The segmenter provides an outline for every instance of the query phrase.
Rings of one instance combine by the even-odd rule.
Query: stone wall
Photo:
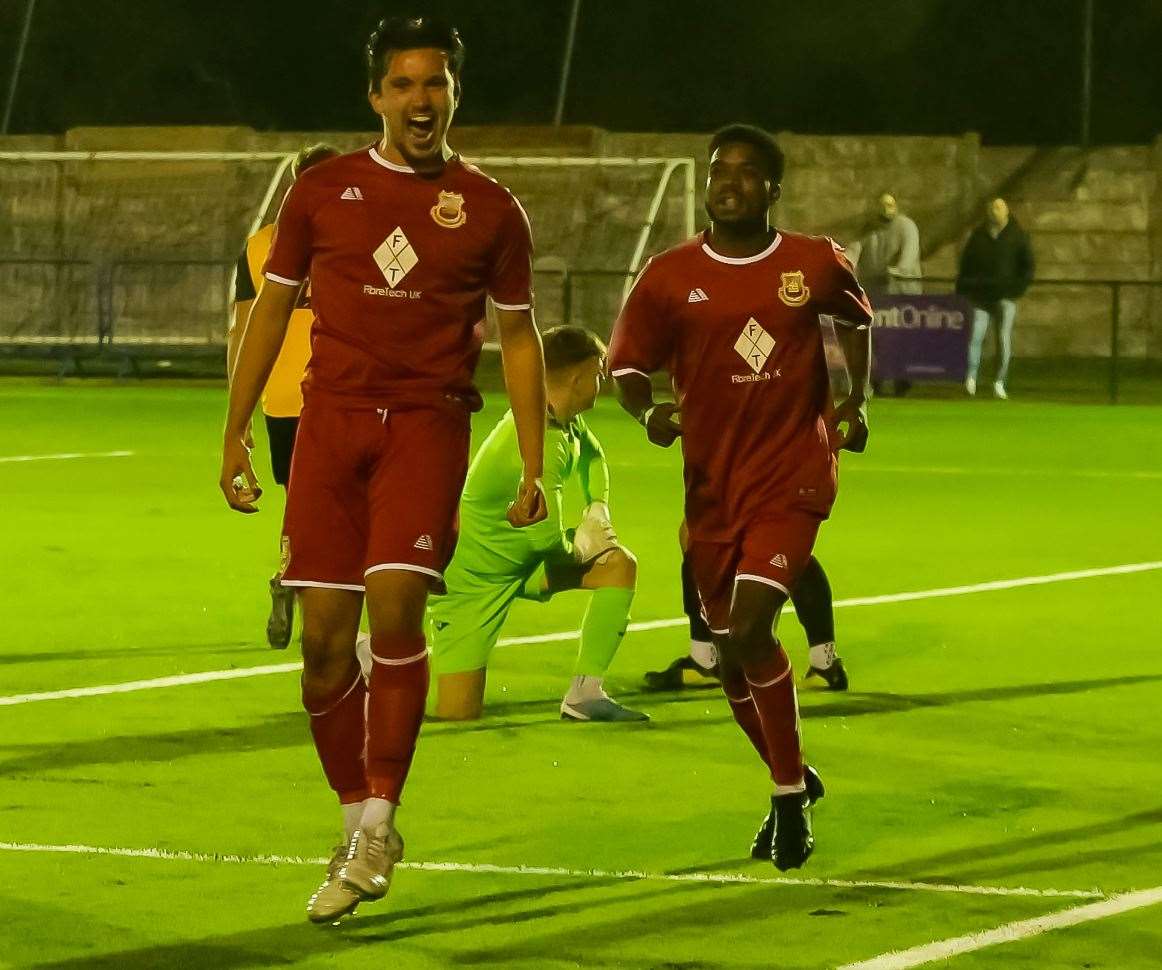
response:
[[[857,237],[875,195],[889,189],[921,228],[926,276],[952,277],[963,241],[991,195],[1002,193],[1032,238],[1038,262],[1038,283],[1021,305],[1016,348],[1023,355],[1100,355],[1108,352],[1111,299],[1109,287],[1055,286],[1045,280],[1162,280],[1162,139],[1152,147],[1105,148],[1086,153],[1077,150],[981,146],[975,134],[952,137],[820,136],[780,133],[789,166],[775,216],[777,224],[850,242]],[[210,293],[237,252],[272,171],[271,163],[169,163],[152,178],[142,162],[55,166],[0,161],[0,259],[203,260],[221,265],[188,273],[126,270],[119,312],[144,319],[151,291],[168,290],[167,305],[186,303],[203,315],[217,313],[225,297]],[[491,171],[523,197],[536,231],[544,311],[550,323],[563,316],[569,298],[575,315],[594,326],[607,325],[619,296],[645,213],[658,172],[495,167]],[[581,125],[557,129],[536,127],[458,128],[453,142],[467,156],[694,157],[700,226],[707,136],[695,134],[614,133]],[[374,132],[258,133],[246,128],[79,128],[59,137],[21,136],[0,139],[0,150],[291,151],[320,140],[347,151],[374,140]],[[69,295],[53,294],[63,271],[0,269],[0,301],[46,326],[54,314],[94,312],[83,280],[70,277]],[[1122,295],[1124,351],[1133,356],[1162,356],[1162,289],[1129,286]],[[667,195],[647,251],[663,248],[681,238],[683,213],[679,183]],[[562,268],[614,273],[576,277],[571,295],[562,288]],[[37,299],[21,301],[31,275],[43,277]],[[215,340],[217,321],[202,327]]]

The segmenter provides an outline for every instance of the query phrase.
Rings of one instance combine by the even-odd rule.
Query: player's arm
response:
[[[233,368],[224,438],[220,486],[229,505],[238,511],[247,513],[257,511],[254,503],[261,494],[251,462],[247,439],[253,412],[282,346],[291,313],[297,301],[302,284],[290,285],[271,281],[262,287],[248,320]],[[239,486],[235,484],[238,479],[243,480]]]
[[[856,279],[853,268],[840,247],[831,242],[830,266],[832,273],[824,299],[823,312],[830,313],[834,319],[837,338],[851,381],[850,394],[833,409],[830,431],[833,448],[862,452],[867,445],[868,428],[866,407],[870,392],[871,332],[873,316],[869,300]]]
[[[231,381],[245,327],[257,295],[257,288],[252,277],[248,256],[247,247],[244,247],[237,261],[234,281],[231,317],[227,334],[227,380]]]
[[[608,463],[602,446],[587,424],[581,422],[580,453],[578,468],[579,481],[586,504],[590,505],[596,502],[609,503],[610,481]]]
[[[544,439],[547,410],[543,350],[531,309],[514,310],[497,308],[497,314],[505,382],[513,414],[519,451],[523,468],[517,499],[509,509],[509,520],[516,527],[529,526],[544,519],[548,513],[542,477],[544,472]]]
[[[579,481],[586,504],[574,538],[575,557],[579,562],[586,563],[599,559],[603,554],[619,545],[618,539],[612,525],[609,504],[610,482],[608,465],[601,443],[582,420],[578,469]]]
[[[645,373],[627,368],[614,371],[613,375],[622,407],[644,427],[649,441],[662,447],[669,447],[682,434],[679,419],[680,406],[675,402],[655,402],[651,380]]]
[[[246,248],[244,248],[239,258],[236,269],[230,320],[227,335],[226,360],[226,373],[228,385],[232,379],[238,353],[249,315],[253,307],[257,292],[252,277]],[[248,431],[246,441],[248,447],[253,448],[252,434]]]
[[[233,374],[247,321],[254,305],[254,299],[233,302],[230,324],[227,335],[227,380],[232,382]]]
[[[650,374],[666,367],[672,352],[673,333],[667,322],[669,315],[661,273],[651,259],[637,277],[614,327],[610,346],[609,365],[622,407],[645,428],[649,441],[667,448],[682,434],[678,416],[680,408],[676,402],[655,402]]]
[[[866,446],[868,431],[866,406],[869,394],[870,383],[871,329],[869,325],[859,326],[837,319],[836,334],[851,380],[851,391],[847,398],[835,408],[833,423],[833,439],[836,448],[862,452]]]

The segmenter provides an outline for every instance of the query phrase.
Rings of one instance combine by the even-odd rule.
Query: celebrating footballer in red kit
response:
[[[515,527],[530,525],[547,515],[541,478],[546,407],[542,349],[532,314],[532,244],[525,212],[506,189],[453,154],[445,138],[460,97],[461,40],[454,29],[428,19],[392,18],[381,22],[368,44],[369,101],[383,120],[384,136],[377,144],[324,162],[301,174],[282,203],[263,284],[250,317],[233,376],[220,485],[233,509],[252,513],[260,493],[243,439],[250,415],[276,356],[299,291],[309,277],[316,319],[284,520],[282,582],[302,594],[304,667],[301,693],[322,768],[343,809],[345,836],[307,910],[312,921],[327,923],[386,893],[404,847],[394,820],[422,721],[428,685],[428,654],[422,623],[428,591],[439,590],[456,541],[456,511],[468,465],[470,414],[482,405],[473,381],[488,298],[495,307],[523,468],[508,518]],[[365,683],[354,650],[365,598],[371,629],[372,670]]]
[[[818,773],[803,763],[795,686],[788,657],[773,633],[778,614],[810,559],[816,536],[836,497],[838,448],[862,448],[867,432],[864,404],[868,379],[871,309],[842,250],[829,238],[806,236],[771,228],[767,212],[779,196],[784,154],[768,134],[750,126],[736,125],[720,130],[712,140],[706,204],[712,227],[708,231],[651,259],[637,279],[615,327],[609,360],[625,408],[644,425],[649,441],[665,447],[682,437],[690,559],[703,610],[719,654],[722,685],[736,720],[771,771],[774,787],[771,809],[751,847],[754,857],[771,859],[780,870],[802,866],[814,848],[809,809],[824,793]],[[853,380],[852,395],[833,407],[819,318],[832,318]],[[677,401],[655,404],[650,374],[668,371]]]

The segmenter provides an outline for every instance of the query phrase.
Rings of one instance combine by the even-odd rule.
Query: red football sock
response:
[[[403,635],[377,636],[372,634],[372,666],[367,721],[367,747],[366,768],[367,784],[371,797],[385,799],[397,805],[412,760],[425,709],[429,680],[428,654],[424,637]]]
[[[734,719],[746,735],[764,763],[770,767],[770,761],[757,709],[751,696],[749,686],[741,672],[735,677],[727,673],[725,664],[722,669],[723,674],[722,687],[731,709]]]
[[[332,789],[338,793],[340,802],[344,804],[361,801],[367,797],[364,762],[365,730],[365,702],[367,693],[362,675],[357,671],[353,682],[344,693],[333,699],[321,710],[313,711],[303,702],[310,717],[310,729],[324,773]]]
[[[777,786],[797,786],[803,783],[803,770],[797,698],[790,661],[781,644],[776,639],[774,652],[762,662],[747,664],[744,668],[769,755],[773,778]]]

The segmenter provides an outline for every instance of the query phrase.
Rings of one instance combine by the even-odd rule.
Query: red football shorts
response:
[[[688,551],[705,618],[712,631],[720,635],[729,632],[731,607],[736,582],[741,579],[762,582],[783,591],[787,596],[810,558],[816,537],[824,516],[800,509],[791,509],[748,525],[734,541],[716,542],[692,539]]]
[[[438,407],[400,410],[356,410],[318,403],[316,398],[303,409],[295,442],[282,537],[282,584],[289,586],[309,586],[364,590],[367,574],[388,569],[410,570],[430,576],[434,589],[443,590],[443,572],[452,556],[458,532],[458,504],[469,464],[470,420],[467,411]]]

